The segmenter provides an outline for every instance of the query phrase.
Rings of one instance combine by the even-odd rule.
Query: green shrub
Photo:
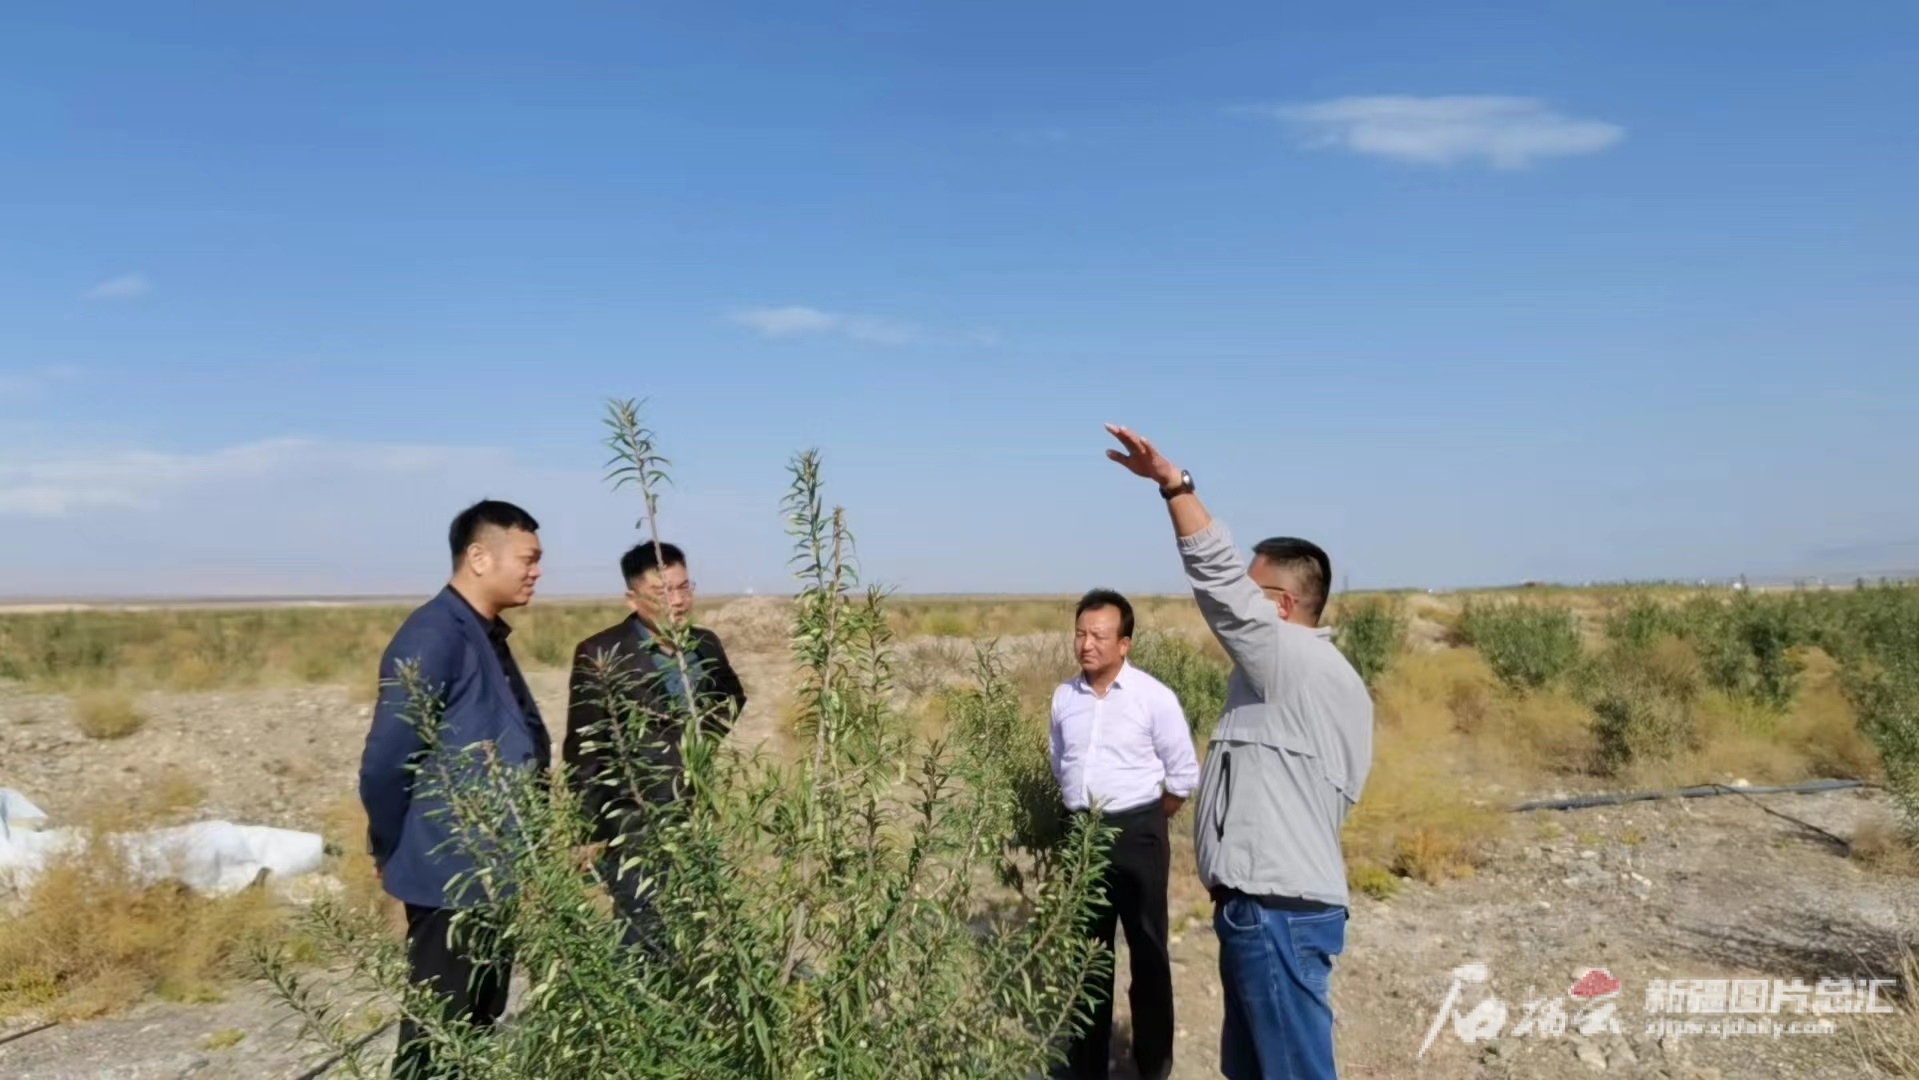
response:
[[[1048,725],[1033,720],[1022,701],[1018,686],[1006,676],[1005,661],[997,649],[985,644],[975,646],[976,684],[943,691],[950,728],[957,739],[978,749],[991,777],[991,791],[1004,800],[1003,808],[1009,817],[1013,848],[1041,852],[1054,851],[1069,832],[1069,821],[1051,766]],[[1010,864],[1002,870],[1008,882],[1017,885],[1024,879],[1016,867]]]
[[[1407,624],[1397,605],[1389,598],[1376,597],[1340,605],[1334,627],[1334,641],[1368,686],[1373,686],[1389,667],[1401,644]]]
[[[1860,728],[1879,754],[1887,788],[1899,810],[1907,839],[1919,842],[1919,657],[1909,654],[1887,666],[1871,665],[1863,670],[1849,670],[1844,685],[1859,719]]]
[[[1679,632],[1681,620],[1673,611],[1650,596],[1638,593],[1608,614],[1605,624],[1605,631],[1608,638],[1616,644],[1628,647],[1647,648],[1660,636]]]
[[[1596,772],[1614,776],[1633,763],[1669,761],[1699,748],[1699,733],[1693,709],[1703,687],[1700,666],[1685,643],[1668,637],[1642,647],[1616,646],[1595,659],[1580,672],[1578,689],[1594,714],[1593,729],[1597,745]]]
[[[1788,708],[1796,694],[1803,664],[1791,650],[1810,641],[1809,624],[1801,608],[1791,597],[1761,598],[1742,593],[1729,603],[1710,598],[1697,598],[1686,606],[1684,629],[1697,651],[1709,681],[1732,696],[1777,709]]]
[[[1230,665],[1189,638],[1176,634],[1160,632],[1146,632],[1137,636],[1128,658],[1130,663],[1165,683],[1178,697],[1195,741],[1203,747],[1224,711]]]
[[[1582,654],[1573,612],[1563,607],[1520,603],[1490,605],[1469,603],[1458,621],[1458,633],[1465,642],[1475,648],[1500,680],[1513,689],[1530,690],[1540,689],[1572,671]]]

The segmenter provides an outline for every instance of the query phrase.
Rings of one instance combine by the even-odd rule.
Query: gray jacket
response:
[[[1234,663],[1223,714],[1210,742],[1194,807],[1197,869],[1203,883],[1253,894],[1295,897],[1346,907],[1349,899],[1339,833],[1364,784],[1371,759],[1373,704],[1362,679],[1333,644],[1329,628],[1309,628],[1282,621],[1274,604],[1251,579],[1226,527],[1217,520],[1204,531],[1178,541],[1187,574],[1205,620]]]

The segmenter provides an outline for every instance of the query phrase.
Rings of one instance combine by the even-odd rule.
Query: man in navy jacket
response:
[[[484,500],[459,513],[448,530],[454,572],[446,587],[410,614],[389,644],[380,664],[381,689],[362,757],[359,791],[369,821],[369,847],[385,891],[405,904],[409,963],[414,981],[428,983],[446,1000],[447,1014],[485,1027],[505,1011],[511,963],[476,964],[462,935],[448,935],[454,912],[480,899],[474,891],[454,889],[454,879],[475,869],[472,856],[457,849],[443,799],[426,780],[435,770],[429,752],[466,758],[488,742],[503,765],[547,771],[551,761],[550,737],[506,641],[511,629],[500,612],[529,603],[541,570],[537,521],[513,503]],[[398,680],[402,663],[417,664],[419,680],[441,702],[438,747],[430,751]],[[394,1066],[395,1077],[428,1076],[427,1044],[414,1024],[403,1021]]]

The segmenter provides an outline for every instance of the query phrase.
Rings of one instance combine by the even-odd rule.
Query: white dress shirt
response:
[[[1129,811],[1158,800],[1163,792],[1184,798],[1192,792],[1200,775],[1193,743],[1180,701],[1170,688],[1147,673],[1125,662],[1103,699],[1094,693],[1084,674],[1058,686],[1052,700],[1050,725],[1052,770],[1069,810],[1085,810],[1096,806],[1106,812]]]

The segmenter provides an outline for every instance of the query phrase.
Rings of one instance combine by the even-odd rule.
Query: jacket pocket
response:
[[[1232,795],[1232,752],[1229,747],[1221,746],[1218,752],[1220,756],[1220,774],[1218,798],[1213,810],[1213,827],[1215,831],[1215,840],[1223,844],[1226,832],[1226,826]]]
[[[1220,757],[1218,793],[1206,825],[1211,830],[1222,871],[1243,880],[1270,878],[1272,829],[1286,827],[1282,805],[1288,801],[1277,790],[1295,770],[1286,758],[1313,759],[1312,747],[1302,737],[1286,734],[1256,715],[1251,721],[1230,716],[1216,732],[1209,752]]]

